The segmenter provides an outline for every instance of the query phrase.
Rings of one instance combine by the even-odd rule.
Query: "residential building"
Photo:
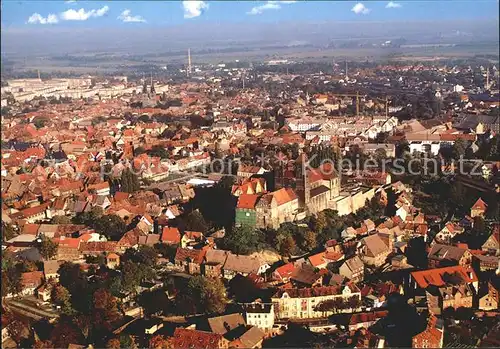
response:
[[[276,319],[302,319],[323,318],[335,313],[358,307],[361,301],[361,295],[360,291],[354,284],[350,283],[343,287],[337,286],[326,286],[306,288],[279,289],[272,298],[272,302],[274,305]]]
[[[433,268],[442,267],[453,265],[460,265],[466,267],[470,266],[472,262],[472,255],[468,249],[458,247],[449,245],[445,245],[436,243],[431,248],[428,255],[429,268]]]
[[[481,198],[479,198],[470,209],[470,215],[472,218],[477,217],[484,217],[485,214],[488,206]]]
[[[339,268],[339,274],[345,277],[354,282],[362,281],[364,277],[364,264],[359,256],[355,256],[343,262]]]
[[[106,261],[106,266],[110,269],[116,269],[120,264],[120,257],[118,254],[114,253],[110,253],[105,256]]]
[[[380,234],[374,234],[366,237],[361,240],[358,245],[358,249],[360,253],[361,259],[366,263],[375,266],[380,266],[385,263],[388,256],[392,251],[390,246],[384,241]]]
[[[227,258],[224,264],[223,269],[223,277],[229,280],[238,274],[246,276],[252,273],[258,275],[265,273],[270,267],[266,262],[257,257],[254,257],[242,255],[237,255],[232,253],[228,253]]]
[[[261,329],[266,332],[270,332],[273,328],[274,324],[274,319],[275,315],[274,310],[274,305],[267,303],[251,303],[245,305],[244,308],[246,322],[248,325],[255,326]]]
[[[479,299],[479,309],[487,311],[490,310],[498,310],[500,305],[500,280],[498,276],[492,278],[488,283],[488,292],[484,296]]]
[[[171,341],[173,348],[185,348],[208,349],[227,349],[229,345],[229,341],[220,334],[196,330],[187,329],[181,328],[176,328],[173,336]]]

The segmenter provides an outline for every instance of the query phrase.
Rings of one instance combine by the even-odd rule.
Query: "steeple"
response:
[[[148,93],[147,88],[147,83],[145,79],[144,80],[142,92],[143,94],[147,94]]]

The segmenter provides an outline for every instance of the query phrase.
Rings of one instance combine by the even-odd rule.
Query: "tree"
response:
[[[51,298],[52,298],[53,303],[61,307],[63,313],[69,315],[73,315],[74,311],[71,305],[71,296],[69,292],[65,287],[60,285],[56,285],[52,290]]]
[[[258,231],[249,226],[243,225],[243,226],[234,228],[232,232],[226,234],[222,240],[222,245],[226,248],[232,251],[233,253],[246,255],[254,252],[258,249],[261,242],[261,237]]]
[[[121,185],[121,191],[129,193],[132,193],[137,191],[140,190],[140,185],[138,176],[134,173],[128,168],[127,168],[122,172],[120,181]]]
[[[11,225],[2,223],[1,228],[2,241],[7,241],[11,239],[17,235],[15,230],[13,226]]]
[[[140,284],[142,278],[142,274],[140,269],[138,265],[131,261],[126,261],[121,264],[122,278],[121,286],[123,291],[130,292],[135,291],[136,287]]]
[[[134,155],[136,156],[146,153],[146,151],[144,147],[140,146],[134,149]]]
[[[467,146],[465,142],[463,140],[459,138],[454,143],[452,148],[453,150],[452,154],[454,159],[459,159],[459,158],[464,156]]]
[[[166,339],[161,335],[154,335],[149,341],[149,348],[152,349],[168,349],[172,348],[172,347],[167,339]]]
[[[19,345],[19,344],[23,338],[27,338],[27,334],[29,333],[29,329],[25,323],[17,319],[13,319],[8,322],[7,327],[7,331],[9,335],[15,343]],[[6,316],[2,313],[2,317]]]
[[[374,158],[376,159],[379,165],[381,165],[382,161],[383,160],[387,158],[387,154],[386,150],[382,148],[379,148],[375,150]]]
[[[38,119],[40,118],[37,119],[33,122],[34,126],[38,129],[42,128],[46,125],[47,121],[46,119]]]
[[[222,313],[225,309],[227,301],[225,287],[221,279],[217,278],[218,279],[207,278],[203,276],[195,276],[189,280],[186,293],[198,312],[209,313]]]
[[[71,218],[67,216],[59,215],[57,215],[52,218],[52,223],[55,224],[70,224],[71,222]]]
[[[50,349],[54,348],[54,344],[49,340],[38,340],[37,342],[36,340],[33,346],[34,349]]]
[[[317,247],[317,244],[316,235],[313,231],[309,230],[307,231],[306,231],[303,237],[303,241],[302,244],[304,249],[310,251]]]
[[[108,331],[112,329],[113,324],[120,318],[120,314],[118,310],[117,305],[116,298],[109,293],[106,289],[100,288],[94,292],[93,299],[93,305],[92,316],[94,327]]]
[[[189,214],[182,218],[182,221],[185,225],[185,230],[192,231],[196,231],[200,232],[205,233],[208,231],[209,223],[204,219],[202,214],[197,210],[190,212]]]
[[[290,256],[294,251],[296,248],[296,243],[292,235],[287,235],[282,237],[279,241],[278,248],[281,254],[286,256]]]
[[[312,228],[318,234],[322,232],[322,231],[327,225],[328,224],[325,213],[321,211],[322,212],[318,212],[313,221]]]
[[[162,146],[158,144],[157,145],[153,145],[151,149],[147,154],[153,157],[159,157],[162,159],[168,159],[170,156],[169,152]]]
[[[67,289],[71,294],[76,294],[83,289],[86,289],[87,281],[85,273],[81,270],[81,265],[68,262],[64,262],[60,267],[58,271],[59,275],[59,281],[60,285]]]
[[[479,216],[475,216],[473,220],[473,226],[472,231],[474,235],[482,235],[486,234],[486,226],[485,222],[483,218]]]
[[[73,318],[73,321],[76,326],[80,329],[85,340],[88,340],[92,327],[92,320],[91,316],[84,314],[79,314]]]
[[[58,249],[58,245],[55,243],[49,238],[45,236],[42,236],[41,241],[38,248],[41,255],[45,260],[49,260],[56,256],[57,254]]]
[[[130,248],[126,250],[124,255],[122,259],[125,261],[130,260],[137,264],[142,264],[146,265],[150,267],[155,266],[158,258],[156,250],[152,246],[142,245],[138,249],[134,249]]]
[[[111,349],[120,349],[121,347],[121,343],[119,338],[113,338],[109,340],[108,341],[106,344],[106,348]]]
[[[80,342],[81,338],[79,331],[73,323],[67,318],[61,318],[51,333],[50,340],[56,348],[67,348],[69,344],[77,344]]]
[[[109,239],[114,240],[119,240],[123,235],[126,229],[126,224],[119,216],[110,214],[112,215],[105,215],[99,218],[94,222],[90,225],[95,229],[97,233],[104,235]]]

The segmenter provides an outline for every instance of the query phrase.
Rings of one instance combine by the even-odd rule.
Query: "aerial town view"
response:
[[[1,348],[150,348],[155,349],[284,348],[453,348],[500,347],[500,123],[499,0],[365,1],[163,1],[3,0],[1,9]]]

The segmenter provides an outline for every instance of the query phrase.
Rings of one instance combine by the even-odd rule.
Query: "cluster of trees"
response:
[[[358,308],[361,304],[361,302],[359,298],[355,296],[352,296],[346,300],[339,297],[321,302],[317,304],[314,310],[322,312],[331,311],[343,310],[348,309],[354,309]]]
[[[328,209],[320,212],[316,215],[309,218],[308,224],[311,230],[317,234],[317,242],[322,244],[331,239],[339,239],[342,231],[348,227],[358,227],[363,220],[370,219],[376,223],[385,213],[385,207],[380,203],[380,199],[377,195],[371,201],[367,201],[366,205],[355,213],[343,216],[339,216],[337,211]]]
[[[281,225],[277,231],[268,231],[266,235],[269,244],[272,246],[284,256],[290,256],[300,254],[315,249],[317,246],[317,234],[305,226],[291,223],[286,223]]]
[[[129,193],[132,193],[137,191],[140,190],[140,184],[138,176],[128,168],[127,168],[122,171],[122,172],[120,180],[120,187],[121,191]]]
[[[2,254],[1,284],[1,288],[2,298],[10,294],[18,294],[21,290],[21,274],[25,272],[35,271],[38,269],[36,264],[32,262],[24,260],[16,260],[13,255],[13,254],[3,249]]]
[[[92,210],[78,214],[74,217],[73,222],[75,224],[83,224],[88,226],[95,230],[97,234],[98,233],[105,236],[106,238],[117,241],[122,237],[125,232],[127,227],[125,223],[119,216],[111,214],[107,215],[103,215],[102,209],[95,207]]]
[[[264,235],[260,230],[247,226],[242,226],[234,228],[230,231],[226,232],[225,236],[221,239],[220,244],[223,249],[227,249],[236,254],[247,255],[260,250],[265,246]]]
[[[185,290],[179,293],[178,294],[175,300],[175,307],[179,314],[198,314],[202,313],[217,314],[224,312],[227,302],[228,302],[225,287],[221,279],[209,278],[202,276],[194,276],[189,281]]]

